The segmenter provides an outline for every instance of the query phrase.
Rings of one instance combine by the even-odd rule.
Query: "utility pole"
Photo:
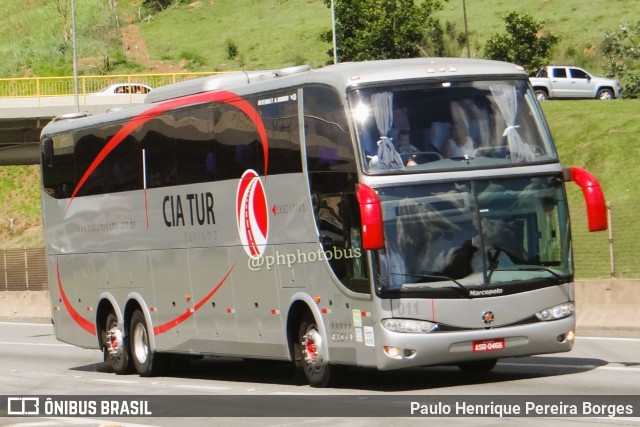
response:
[[[467,18],[466,7],[466,0],[462,0],[463,8],[464,23],[465,37],[467,55],[468,58],[472,57],[470,55],[469,37],[468,32]]]
[[[80,112],[79,103],[79,91],[78,78],[77,55],[77,45],[76,28],[75,17],[76,15],[75,0],[71,0],[72,26],[72,40],[73,72],[74,92],[76,112]]]
[[[333,52],[333,62],[335,65],[338,61],[337,60],[337,52],[336,31],[336,22],[335,11],[334,0],[331,0],[332,22],[332,30]]]

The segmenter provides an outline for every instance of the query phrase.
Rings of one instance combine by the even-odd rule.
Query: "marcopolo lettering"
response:
[[[162,207],[164,222],[167,227],[174,227],[192,225],[208,225],[215,224],[214,205],[214,198],[212,193],[207,192],[205,193],[190,193],[183,195],[168,195],[163,198]]]
[[[500,295],[504,293],[504,289],[500,288],[494,288],[496,289],[476,290],[470,290],[468,294],[472,297],[480,297],[489,296]]]

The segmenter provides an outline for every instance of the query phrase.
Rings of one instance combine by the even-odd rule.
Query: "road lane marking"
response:
[[[97,382],[105,383],[122,384],[137,384],[141,381],[131,380],[110,379],[103,378],[99,378],[97,379],[93,379],[90,381]]]
[[[14,345],[35,346],[41,346],[45,347],[49,346],[54,347],[77,347],[72,345],[64,343],[39,343],[19,342],[0,342],[0,345]]]
[[[550,368],[567,369],[586,370],[602,370],[631,372],[640,372],[640,368],[630,367],[607,366],[591,365],[583,365],[561,364],[533,363],[502,362],[499,361],[497,365],[500,366],[526,367],[541,368],[547,367]]]
[[[176,388],[183,389],[191,389],[209,391],[216,391],[229,390],[232,388],[228,387],[207,386],[199,385],[180,384],[171,386]]]
[[[49,323],[42,323],[14,322],[0,322],[0,325],[7,325],[26,326],[44,326],[52,328],[54,326]]]
[[[625,338],[619,337],[621,338],[611,337],[587,337],[577,336],[576,339],[579,340],[589,340],[610,341],[623,341],[636,342],[640,342],[640,338]]]

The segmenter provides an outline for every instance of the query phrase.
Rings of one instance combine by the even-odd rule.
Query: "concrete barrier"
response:
[[[611,330],[640,331],[640,280],[607,279],[601,280],[578,281],[575,288],[576,298],[577,328],[587,330]],[[48,291],[5,291],[0,293],[0,319],[25,319],[32,318],[47,319],[51,317]]]
[[[49,290],[43,291],[6,291],[0,292],[0,319],[14,319],[16,320],[30,318],[46,319],[51,317],[51,313],[49,295]]]
[[[631,330],[640,331],[640,279],[606,279],[604,280],[593,280],[576,282],[575,293],[577,320],[578,329],[623,330]]]

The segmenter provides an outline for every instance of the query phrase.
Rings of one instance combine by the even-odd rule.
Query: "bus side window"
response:
[[[252,169],[260,175],[264,174],[264,159],[263,148],[255,125],[247,115],[232,105],[219,104],[215,106],[216,111],[212,113],[213,129],[212,134],[215,144],[217,179],[239,179],[247,169]]]
[[[331,269],[345,287],[355,292],[370,293],[369,272],[366,262],[367,258],[361,247],[360,228],[361,230],[359,206],[355,194],[355,185],[357,178],[355,155],[343,106],[337,94],[326,87],[309,87],[304,90],[305,135],[310,189],[314,206],[314,212],[321,245],[325,253],[332,253],[327,258]]]
[[[47,150],[43,155],[42,177],[43,181],[43,187],[47,194],[58,199],[67,198],[71,196],[74,186],[74,163],[73,146],[74,148],[73,134],[63,134],[55,135],[51,138],[47,138],[49,142],[45,141],[45,145],[42,149]],[[49,163],[44,162],[47,157],[49,159]]]
[[[75,172],[74,170],[75,180],[74,188],[79,183],[81,179],[89,169],[93,162],[104,147],[105,143],[105,139],[95,134],[86,134],[77,139],[74,149]],[[107,191],[107,177],[105,171],[106,165],[104,161],[93,169],[83,185],[79,190],[77,195],[81,196],[102,194]]]
[[[113,192],[137,190],[141,187],[141,168],[139,144],[134,137],[130,135],[123,140],[107,157],[106,161],[108,174],[108,192]]]
[[[168,137],[161,131],[154,129],[161,127],[159,125],[163,118],[158,118],[152,120],[150,125],[142,138],[142,145],[145,151],[146,177],[146,183],[148,188],[156,188],[166,186],[175,185],[177,172],[176,167],[176,144],[174,139]]]
[[[302,173],[302,162],[300,150],[300,145],[298,111],[298,97],[291,97],[291,90],[286,91],[270,92],[257,95],[253,102],[263,122],[267,136],[269,149],[269,159],[277,159],[277,161],[270,161],[268,167],[268,175],[292,173]],[[264,99],[286,99],[287,101],[275,103],[260,103]]]

